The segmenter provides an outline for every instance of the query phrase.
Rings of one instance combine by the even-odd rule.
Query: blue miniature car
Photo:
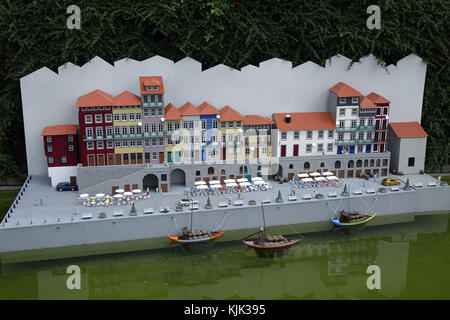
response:
[[[61,182],[57,184],[56,189],[58,191],[66,191],[68,190],[73,191],[78,190],[78,186],[75,184],[71,184],[68,182]]]

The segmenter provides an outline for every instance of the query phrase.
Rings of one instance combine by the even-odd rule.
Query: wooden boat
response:
[[[203,230],[194,230],[187,233],[185,233],[181,236],[168,236],[168,238],[177,243],[188,244],[199,244],[204,242],[208,242],[218,238],[224,234],[226,230],[220,231],[210,231],[210,232]]]
[[[343,211],[341,211],[338,218],[329,219],[333,224],[339,227],[353,227],[362,225],[374,219],[376,215],[376,213],[375,213],[371,215],[360,214],[359,212],[352,212],[348,213]]]
[[[193,220],[193,208],[194,200],[188,200],[192,202],[190,208],[191,206],[191,219],[190,230],[186,226],[182,230],[182,235],[178,236],[176,235],[174,236],[168,235],[168,238],[174,242],[179,243],[188,248],[190,245],[197,246],[208,244],[212,244],[213,241],[218,238],[224,234],[226,230],[220,231],[196,230],[192,230]]]
[[[261,204],[263,220],[263,227],[261,227],[260,231],[252,234],[246,237],[242,240],[244,244],[251,248],[254,248],[258,256],[263,257],[274,257],[274,255],[285,255],[290,247],[295,244],[301,241],[303,237],[292,239],[286,239],[283,235],[279,235],[271,236],[266,235],[265,220],[264,215],[263,204]],[[246,240],[257,233],[259,233],[257,240]]]

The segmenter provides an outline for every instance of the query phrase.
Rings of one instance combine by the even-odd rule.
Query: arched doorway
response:
[[[170,182],[171,186],[176,186],[176,185],[185,187],[186,186],[186,182],[185,173],[182,169],[174,169],[170,174]]]
[[[159,181],[157,176],[153,174],[147,174],[143,179],[143,190],[146,191],[148,187],[149,190],[154,190],[159,187]]]

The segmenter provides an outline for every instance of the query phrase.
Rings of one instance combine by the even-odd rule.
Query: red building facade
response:
[[[48,167],[76,166],[78,162],[77,133],[77,125],[59,125],[55,126],[50,126],[45,128],[41,134],[43,136],[44,146],[44,150]]]
[[[376,111],[375,122],[375,130],[374,141],[373,152],[385,152],[387,145],[388,141],[389,123],[390,101],[378,94],[373,92],[367,96],[377,107]]]
[[[82,162],[83,166],[102,166],[107,165],[110,160],[114,157],[113,124],[113,114],[112,112],[113,100],[112,96],[100,90],[96,90],[78,98],[77,103],[79,120],[80,140],[80,149]]]

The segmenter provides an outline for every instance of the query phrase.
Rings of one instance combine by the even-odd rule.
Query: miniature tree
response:
[[[344,188],[342,194],[342,196],[347,196],[348,194],[347,186],[345,183]]]
[[[208,197],[207,202],[205,206],[206,209],[212,209],[213,207],[211,203],[210,197]]]
[[[409,183],[409,178],[408,178],[405,185],[404,190],[408,191],[411,190],[410,181]]]
[[[134,202],[133,201],[132,206],[130,211],[130,215],[136,215],[137,213]]]
[[[283,197],[282,199],[281,191],[279,190],[276,200],[277,203],[279,203],[283,202]]]

